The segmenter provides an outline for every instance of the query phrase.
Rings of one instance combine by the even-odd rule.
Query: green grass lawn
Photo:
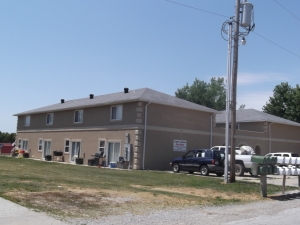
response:
[[[188,206],[203,205],[221,205],[231,203],[242,203],[250,201],[261,200],[260,193],[259,184],[239,181],[229,184],[224,184],[222,179],[211,177],[205,177],[198,175],[177,174],[165,172],[153,171],[125,170],[102,168],[41,161],[29,159],[6,157],[0,157],[0,196],[4,198],[8,199],[21,205],[60,216],[85,217],[97,217],[106,215],[123,213],[129,210],[131,213],[144,213],[150,210],[156,209],[179,208]],[[268,185],[268,195],[281,191],[281,186]],[[286,190],[297,189],[292,187],[286,187]]]

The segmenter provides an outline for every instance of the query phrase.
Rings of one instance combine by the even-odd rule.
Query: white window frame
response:
[[[74,123],[82,123],[83,121],[83,110],[75,110],[74,113]],[[78,115],[79,117],[76,116],[77,112],[78,113],[80,114]],[[78,121],[75,120],[78,118]]]
[[[54,113],[48,113],[46,116],[46,125],[53,125],[54,117]],[[50,119],[51,120],[48,119],[49,117]]]
[[[105,152],[106,142],[106,140],[100,139],[99,140],[98,145],[99,143],[98,147],[98,151],[100,152],[103,151],[103,154]],[[101,147],[101,142],[104,142],[104,145],[102,146]]]
[[[28,116],[25,116],[24,122],[24,126],[30,126],[30,118],[31,120],[30,115],[26,115]]]
[[[110,117],[111,121],[118,121],[122,120],[123,114],[123,105],[114,105],[116,106],[112,106],[111,109]],[[114,109],[116,110],[114,114]]]
[[[40,138],[38,141],[38,151],[42,152],[43,150],[44,145],[43,141],[44,140]]]
[[[66,154],[70,154],[70,146],[71,140],[69,139],[65,139],[64,142],[64,153]],[[68,146],[66,143],[68,140]],[[65,150],[68,149],[68,151]]]

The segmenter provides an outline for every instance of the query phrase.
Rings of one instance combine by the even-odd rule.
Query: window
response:
[[[185,158],[189,158],[194,157],[195,152],[193,151],[189,152],[185,155]]]
[[[212,151],[206,151],[205,153],[205,157],[212,157]]]
[[[28,150],[28,140],[22,140],[22,149],[24,150]]]
[[[25,116],[25,120],[24,125],[26,126],[30,126],[30,116]]]
[[[46,125],[52,125],[53,123],[53,115],[54,117],[53,113],[49,113],[48,115],[47,113],[46,120]]]
[[[104,152],[105,148],[105,141],[101,140],[99,142],[99,152]]]
[[[83,110],[76,110],[75,113],[74,118],[74,122],[77,123],[82,123],[83,119]]]
[[[65,140],[65,144],[64,151],[65,153],[69,153],[70,141],[69,140]]]
[[[118,105],[120,106],[112,106],[111,111],[111,120],[122,120],[122,105]]]
[[[43,139],[39,139],[38,144],[38,150],[41,151],[43,150]]]
[[[18,139],[18,148],[21,149],[22,139]]]

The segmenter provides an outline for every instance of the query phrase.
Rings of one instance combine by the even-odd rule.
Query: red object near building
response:
[[[11,150],[12,150],[14,146],[13,147],[11,143],[0,143],[0,154],[3,155],[7,155],[11,154]]]

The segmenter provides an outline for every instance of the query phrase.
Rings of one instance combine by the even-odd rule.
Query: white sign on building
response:
[[[173,145],[173,151],[180,151],[185,152],[187,147],[187,141],[185,140],[174,140]]]

